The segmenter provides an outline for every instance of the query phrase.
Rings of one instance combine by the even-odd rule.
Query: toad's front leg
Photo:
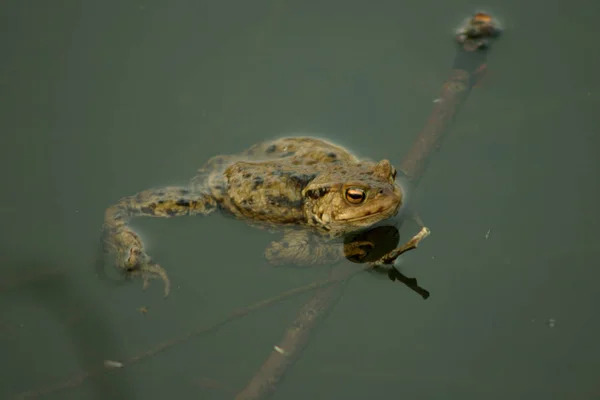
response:
[[[104,249],[116,255],[116,264],[131,276],[142,276],[145,288],[148,284],[150,278],[161,278],[165,285],[164,294],[168,296],[170,289],[170,282],[166,271],[146,254],[143,244],[138,234],[127,225],[131,218],[140,216],[161,217],[165,218],[188,215],[207,214],[216,209],[216,201],[210,196],[204,193],[195,192],[183,187],[165,187],[167,188],[146,190],[135,195],[123,198],[117,203],[106,210],[104,222],[102,230],[103,236]]]
[[[309,230],[287,230],[280,241],[274,241],[268,246],[265,252],[265,256],[270,263],[274,265],[290,264],[298,266],[305,266],[317,264],[332,264],[344,258],[364,259],[372,249],[374,245],[369,241],[356,241],[349,243],[343,244],[338,241],[329,241],[316,237]]]

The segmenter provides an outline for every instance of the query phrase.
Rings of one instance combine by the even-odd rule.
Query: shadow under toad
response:
[[[358,258],[354,256],[348,256],[347,259],[356,263],[365,263],[377,260],[398,246],[400,242],[400,233],[397,227],[393,225],[376,226],[360,232],[347,235],[343,241],[346,246],[353,242],[369,242],[372,246],[364,258]],[[420,295],[423,299],[427,299],[430,295],[429,291],[419,286],[416,278],[411,278],[406,276],[392,264],[384,268],[376,268],[369,270],[370,272],[387,276],[393,282],[397,281],[403,284]]]
[[[104,365],[105,359],[125,354],[124,348],[113,330],[111,324],[104,311],[76,280],[70,273],[64,273],[63,268],[57,268],[52,262],[31,260],[19,266],[19,271],[30,271],[41,272],[43,279],[26,280],[0,293],[4,301],[11,302],[16,297],[23,299],[34,299],[36,307],[43,310],[65,327],[69,335],[68,339],[76,351],[81,373],[73,379],[72,373],[65,373],[65,381],[47,386],[30,389],[21,386],[28,384],[30,374],[13,370],[13,389],[17,391],[28,390],[17,394],[8,395],[4,398],[35,398],[73,388],[80,385],[86,377],[94,376],[87,385],[87,391],[94,399],[121,398],[135,398],[135,392],[127,382],[129,372],[110,374]],[[43,328],[32,334],[37,337],[36,341],[45,342],[48,347],[52,347],[51,332],[45,331]],[[56,371],[49,371],[47,381],[56,381]],[[51,369],[51,361],[45,360],[42,353],[38,358]],[[36,385],[45,379],[39,376],[30,385]],[[54,273],[45,274],[41,271],[58,271]],[[37,344],[32,348],[38,348]]]

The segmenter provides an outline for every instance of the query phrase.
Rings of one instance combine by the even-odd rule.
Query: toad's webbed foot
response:
[[[168,296],[170,289],[170,281],[165,270],[159,265],[144,251],[144,247],[139,235],[128,226],[129,219],[139,216],[147,216],[167,218],[177,216],[204,214],[208,214],[216,208],[216,201],[207,194],[180,187],[168,187],[161,189],[154,189],[141,192],[136,195],[124,198],[106,210],[103,231],[104,250],[113,253],[116,257],[115,263],[130,277],[142,277],[145,289],[149,284],[149,280],[153,278],[160,278],[165,283],[164,294]]]
[[[143,289],[145,290],[149,285],[150,279],[157,278],[163,279],[164,287],[164,292],[165,298],[170,292],[170,281],[167,272],[161,266],[156,263],[140,248],[134,247],[129,249],[129,253],[122,258],[123,264],[119,266],[127,273],[128,277],[141,277],[143,280]]]

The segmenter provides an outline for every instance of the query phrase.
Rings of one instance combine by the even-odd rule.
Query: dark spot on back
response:
[[[180,199],[176,201],[176,205],[179,206],[186,207],[190,207],[190,202],[186,200],[182,199]]]
[[[265,153],[270,154],[276,151],[276,146],[273,144],[269,146],[265,149]]]
[[[298,208],[302,207],[304,201],[300,200],[294,200],[287,198],[289,197],[281,196],[267,196],[267,199],[270,205],[288,208]]]
[[[258,187],[264,183],[264,179],[261,177],[254,177],[253,180],[252,189],[254,190],[258,188]]]
[[[291,174],[289,177],[291,183],[299,189],[301,190],[305,188],[316,176],[316,174]]]
[[[331,152],[327,154],[328,156],[329,157],[333,159],[336,159],[337,158],[337,154],[333,152]]]
[[[179,190],[179,194],[180,194],[184,196],[189,194],[190,192],[190,190],[186,189],[181,189]]]

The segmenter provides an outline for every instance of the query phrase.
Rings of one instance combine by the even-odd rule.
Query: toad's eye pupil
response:
[[[355,188],[351,188],[346,191],[346,198],[350,203],[355,204],[359,204],[365,200],[366,196],[364,190]]]

